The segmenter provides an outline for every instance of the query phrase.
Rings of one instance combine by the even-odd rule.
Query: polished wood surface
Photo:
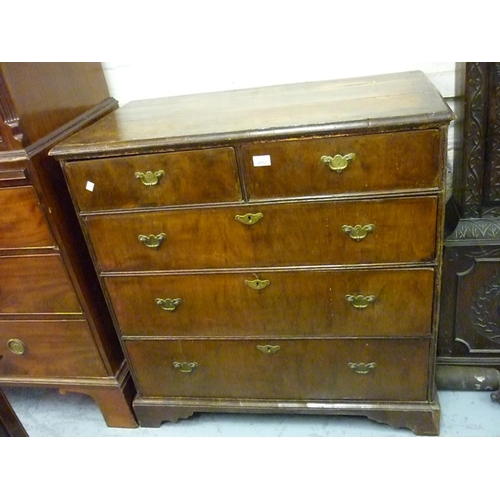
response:
[[[343,80],[302,83],[137,101],[129,103],[110,116],[60,144],[51,154],[74,157],[111,156],[118,152],[153,149],[157,147],[188,147],[193,144],[211,144],[223,141],[267,140],[271,137],[294,137],[319,133],[370,132],[382,129],[429,125],[449,121],[453,115],[437,91],[420,71],[410,73],[363,77]]]
[[[35,190],[31,187],[18,187],[20,188],[0,189],[0,206],[9,208],[0,212],[0,251],[4,249],[13,249],[54,248],[56,244],[48,226],[47,221],[38,201]]]
[[[436,160],[439,154],[439,133],[435,130],[417,131],[327,138],[261,142],[242,145],[241,150],[247,189],[251,200],[335,194],[339,194],[435,188],[439,185],[440,175]],[[347,155],[354,153],[355,157],[342,172],[333,171],[320,160],[324,156]],[[271,155],[272,166],[255,167],[253,156]]]
[[[28,437],[28,435],[22,424],[2,391],[0,389],[0,437]]]
[[[92,255],[115,320],[139,392],[133,403],[141,425],[154,426],[202,411],[281,412],[362,415],[396,426],[406,426],[421,434],[439,433],[439,406],[436,402],[434,380],[437,305],[440,281],[447,123],[453,113],[421,73],[413,73],[334,82],[321,82],[133,102],[54,148],[50,153],[61,160]],[[177,194],[139,196],[135,186],[113,200],[111,185],[119,185],[122,170],[130,180],[134,167],[172,154],[185,158],[174,176]],[[226,163],[214,177],[213,192],[205,192],[211,176],[198,177],[189,166],[194,151],[199,158],[214,149],[234,149],[239,187],[236,191]],[[111,175],[108,199],[81,191],[93,172],[100,190]],[[324,163],[346,161],[322,159],[337,154],[350,157],[348,167],[339,174]],[[197,172],[217,168],[208,161]],[[237,193],[239,198],[225,197],[226,192]],[[219,183],[225,175],[225,191]]]
[[[95,271],[59,164],[48,155],[48,150],[60,141],[102,117],[117,107],[116,101],[110,97],[100,63],[0,63],[0,202],[2,209],[0,216],[0,385],[26,385],[84,392],[97,399],[107,398],[115,403],[101,406],[110,414],[103,417],[110,425],[137,426],[131,406],[133,386],[125,359]],[[26,351],[21,355],[9,350],[7,344],[12,337],[24,343]]]
[[[385,400],[404,401],[420,401],[426,398],[429,341],[425,339],[415,340],[353,340],[348,343],[332,340],[290,340],[264,339],[256,341],[126,341],[127,351],[136,370],[139,390],[143,396],[238,398],[309,399],[359,399],[367,401]],[[352,362],[376,363],[376,367],[367,374],[358,374],[348,366]],[[184,373],[174,367],[174,362],[195,362],[199,365],[190,373]],[[257,345],[276,345],[281,348],[274,354],[267,354],[258,350]]]
[[[86,321],[2,321],[0,323],[0,354],[2,358],[0,362],[0,376],[40,378],[61,377],[103,377],[107,375],[100,358],[98,350],[92,340],[92,336]],[[24,354],[18,354],[10,351],[7,344],[9,339],[19,339],[26,346]]]
[[[2,278],[0,282],[0,314],[45,314],[49,313],[58,314],[72,313],[81,314],[82,310],[66,269],[60,255],[43,255],[23,256],[8,258],[0,258],[0,274]]]
[[[235,156],[232,148],[218,148],[180,153],[173,153],[112,158],[93,161],[89,160],[78,162],[73,162],[68,165],[67,172],[79,208],[83,211],[141,207],[156,207],[168,205],[180,205],[200,203],[239,201],[243,198],[239,186]],[[145,186],[136,173],[144,173],[148,171],[154,173],[162,171],[163,173],[155,186]]]
[[[88,217],[87,226],[101,270],[142,270],[222,268],[265,266],[348,264],[432,261],[435,257],[435,225],[437,197],[423,197],[388,200],[346,202],[332,204],[328,202],[258,205],[230,208],[216,208]],[[360,241],[353,240],[341,228],[347,224],[352,226],[374,224],[377,228]],[[162,234],[167,236],[159,248],[149,249],[138,239],[139,235]],[[265,217],[250,227],[234,219],[237,215],[261,212]]]
[[[315,336],[357,337],[361,331],[366,336],[429,336],[431,331],[434,278],[433,268],[424,269],[377,271],[271,271],[263,268],[260,272],[195,274],[181,275],[124,276],[104,278],[123,336],[200,337],[247,337],[274,336],[286,337]],[[364,309],[357,309],[346,299],[346,295],[374,295],[374,301]],[[181,304],[173,311],[165,311],[156,302],[156,298],[181,298]],[[251,289],[245,282],[257,279],[268,280],[269,284],[262,290]],[[403,307],[412,311],[411,315],[400,314]]]

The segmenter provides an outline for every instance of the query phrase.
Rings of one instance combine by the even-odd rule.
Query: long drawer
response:
[[[24,187],[0,189],[0,206],[2,209],[0,212],[0,250],[7,249],[28,249],[52,247],[56,245],[38,201],[33,187]]]
[[[220,273],[179,275],[125,276],[104,278],[123,335],[136,335],[214,337],[230,336],[253,337],[276,335],[281,337],[316,336],[429,336],[431,331],[434,279],[434,269],[366,271],[297,271],[246,273]]]
[[[126,340],[125,344],[140,394],[145,397],[210,397],[231,398],[322,399],[381,401],[424,401],[427,395],[429,341],[425,339],[405,340],[308,340],[208,341]]]
[[[439,154],[440,146],[439,132],[435,130],[415,131],[340,137],[256,142],[241,147],[245,178],[250,200],[344,193],[359,193],[430,188],[440,186]]]
[[[430,196],[366,201],[299,203],[291,203],[178,210],[86,217],[88,230],[100,270],[160,270],[303,265],[420,262],[432,261],[435,257],[437,198]]]
[[[77,297],[61,257],[57,255],[35,255],[37,256],[7,257],[0,258],[0,314],[22,314],[82,313],[82,311]]]
[[[136,207],[155,207],[167,205],[177,205],[241,200],[242,196],[238,181],[235,155],[233,148],[215,148],[211,149],[190,151],[70,162],[66,166],[66,172],[76,200],[80,209],[86,211]]]
[[[0,321],[0,376],[30,377],[105,377],[106,373],[98,351],[86,321],[78,320],[74,321]]]

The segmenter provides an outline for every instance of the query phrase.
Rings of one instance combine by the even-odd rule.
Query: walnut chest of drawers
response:
[[[407,427],[420,434],[439,433],[439,410],[434,383],[437,309],[439,294],[443,215],[443,187],[447,126],[453,115],[437,91],[420,71],[385,76],[241,90],[132,102],[51,150],[61,163],[128,360],[138,393],[133,405],[141,426],[158,426],[199,411],[362,415],[398,427]]]

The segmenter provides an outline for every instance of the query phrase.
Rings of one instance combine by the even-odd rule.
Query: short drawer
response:
[[[262,199],[295,197],[344,193],[357,193],[434,188],[441,184],[439,164],[440,138],[438,130],[415,131],[354,136],[259,142],[241,146],[245,180],[250,199]]]
[[[435,259],[437,197],[415,197],[411,198],[344,202],[291,203],[163,211],[154,213],[90,216],[86,218],[90,238],[101,270],[142,270],[251,267],[259,266],[419,262]],[[244,224],[255,215],[256,222],[251,225]]]
[[[99,354],[86,321],[0,321],[0,377],[103,377],[107,375]]]
[[[56,245],[51,233],[44,215],[38,202],[36,194],[32,187],[19,187],[21,188],[0,189],[0,205],[2,209],[0,212],[0,250],[7,249],[30,249],[52,247]]]
[[[151,207],[218,202],[238,201],[242,198],[238,180],[235,155],[232,147],[189,151],[70,162],[66,164],[65,169],[69,184],[80,210],[85,211],[141,207]]]
[[[7,257],[0,258],[0,314],[24,314],[81,313],[79,302],[60,255],[37,256]]]
[[[142,335],[192,337],[258,337],[275,335],[280,337],[325,336],[430,336],[433,305],[434,271],[430,269],[410,270],[366,271],[291,271],[251,273],[221,273],[132,277],[128,276],[106,278],[105,282],[123,335]],[[412,312],[403,315],[403,310]]]
[[[207,341],[127,340],[125,344],[139,393],[145,397],[191,397],[296,399],[390,401],[421,401],[426,400],[429,359],[429,341],[425,339],[402,340],[286,340],[265,339],[257,341]]]

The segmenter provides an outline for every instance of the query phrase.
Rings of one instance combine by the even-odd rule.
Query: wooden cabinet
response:
[[[89,394],[98,403],[108,426],[137,427],[131,404],[135,389],[110,315],[94,269],[58,162],[48,156],[48,151],[59,141],[115,109],[118,105],[109,95],[100,63],[0,63],[0,74],[0,240],[0,385],[24,385],[50,387]]]
[[[434,385],[437,309],[441,268],[444,172],[447,126],[453,114],[422,73],[414,73],[177,97],[131,103],[55,147],[51,153],[60,160],[139,392],[133,404],[141,426],[155,426],[202,411],[279,412],[361,415],[423,434],[439,433],[439,410]]]

